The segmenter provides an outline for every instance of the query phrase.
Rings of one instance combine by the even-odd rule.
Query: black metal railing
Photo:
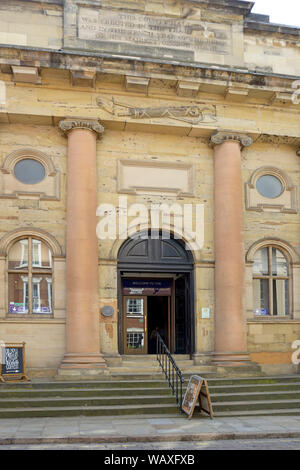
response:
[[[176,363],[159,333],[155,334],[157,339],[156,348],[157,359],[168,382],[173,394],[176,398],[176,402],[182,412],[183,385],[185,380],[183,375]]]

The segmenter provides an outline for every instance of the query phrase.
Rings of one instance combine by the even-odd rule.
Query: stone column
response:
[[[238,365],[245,364],[250,361],[247,351],[246,318],[244,312],[244,303],[243,299],[245,268],[245,257],[243,239],[243,196],[241,166],[241,148],[252,145],[252,139],[247,136],[234,133],[218,132],[212,136],[211,140],[214,145],[214,187],[215,209],[214,213],[215,273],[215,350],[213,362],[217,364],[232,365]]]
[[[100,351],[98,280],[98,242],[96,234],[97,185],[96,144],[97,137],[102,135],[104,128],[98,121],[67,119],[59,122],[59,127],[68,136],[67,177],[67,229],[66,252],[66,301],[67,307],[66,330],[66,352],[60,369],[78,369],[94,369],[105,368],[106,364]]]

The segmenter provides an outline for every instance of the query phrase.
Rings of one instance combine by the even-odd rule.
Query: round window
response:
[[[21,182],[25,184],[33,184],[41,182],[45,177],[45,167],[38,161],[34,159],[26,158],[28,159],[23,159],[17,162],[14,167],[14,174],[17,179]]]
[[[270,198],[275,198],[279,197],[282,193],[284,188],[280,180],[276,177],[272,175],[263,175],[258,179],[256,183],[256,187],[258,191],[263,197]]]

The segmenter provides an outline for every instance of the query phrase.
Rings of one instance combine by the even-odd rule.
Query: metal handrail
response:
[[[175,394],[177,406],[178,404],[182,413],[183,384],[185,380],[183,375],[159,333],[156,333],[157,341],[156,345],[156,349],[157,359],[165,375],[169,385],[171,388],[174,396]]]

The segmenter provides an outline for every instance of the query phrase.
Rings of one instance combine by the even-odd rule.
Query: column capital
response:
[[[216,131],[211,137],[211,143],[214,145],[219,145],[225,142],[235,142],[239,143],[241,147],[248,147],[252,145],[253,141],[251,137],[250,137],[246,134],[230,131]]]
[[[72,130],[75,129],[84,129],[89,130],[95,132],[98,136],[102,136],[103,132],[104,132],[104,128],[100,123],[98,120],[93,120],[81,118],[67,118],[65,119],[60,121],[58,125],[62,132],[66,135]]]

